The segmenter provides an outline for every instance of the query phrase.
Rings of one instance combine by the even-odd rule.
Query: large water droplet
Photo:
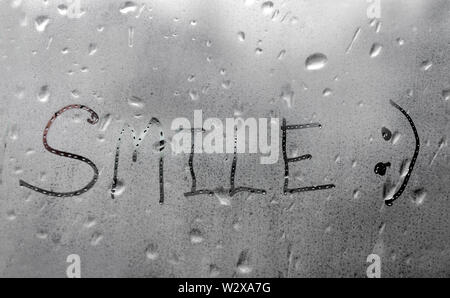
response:
[[[136,3],[132,2],[133,1],[128,1],[124,3],[120,6],[120,12],[123,14],[132,13],[130,12],[135,12],[137,10],[137,6]]]
[[[305,66],[307,70],[318,70],[324,68],[328,61],[328,60],[327,56],[321,53],[316,53],[311,55],[306,59],[305,64]]]

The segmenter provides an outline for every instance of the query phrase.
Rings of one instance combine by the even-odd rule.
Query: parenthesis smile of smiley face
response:
[[[408,183],[420,150],[420,141],[419,136],[417,130],[413,121],[407,112],[394,101],[390,100],[390,104],[404,115],[408,121],[413,131],[415,139],[415,151],[409,166],[408,171],[401,185],[392,197],[385,199],[385,204],[388,206],[392,206],[394,201],[398,199],[402,194],[406,187]],[[391,162],[378,162],[375,166],[374,173],[383,177],[386,173],[387,169],[391,166]],[[392,132],[384,126],[381,131],[383,139],[386,141],[390,141],[392,137]]]

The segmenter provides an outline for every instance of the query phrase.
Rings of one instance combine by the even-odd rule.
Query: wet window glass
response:
[[[449,1],[401,0],[319,0],[176,0],[96,1],[80,0],[2,0],[0,6],[0,277],[436,277],[450,276],[449,178],[450,58],[449,51],[450,5]]]

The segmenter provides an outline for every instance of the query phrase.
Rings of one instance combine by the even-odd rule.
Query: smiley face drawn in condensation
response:
[[[412,119],[406,111],[392,100],[390,100],[390,104],[401,112],[405,116],[409,123],[413,131],[415,139],[415,149],[414,154],[411,161],[409,165],[408,171],[399,189],[395,193],[392,197],[385,199],[385,204],[388,206],[392,206],[394,201],[400,197],[404,191],[408,183],[418,156],[420,148],[420,141],[418,133],[414,123]],[[380,162],[375,165],[374,171],[376,175],[384,176],[386,172],[387,168],[391,166],[390,162],[382,163],[384,162]],[[383,126],[382,131],[382,136],[384,140],[388,141],[391,139],[392,135],[391,131]]]

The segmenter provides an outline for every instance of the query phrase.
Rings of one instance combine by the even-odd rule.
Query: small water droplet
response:
[[[293,104],[294,96],[294,92],[290,84],[285,84],[287,85],[283,85],[281,89],[280,99],[286,102],[288,108],[291,108]]]
[[[88,229],[94,227],[96,224],[97,223],[95,217],[91,216],[88,216],[84,224],[83,223],[84,228]]]
[[[133,47],[134,43],[134,27],[129,27],[128,30],[128,45],[129,47]]]
[[[371,48],[369,54],[371,58],[377,57],[381,52],[383,47],[382,45],[378,43],[374,43]]]
[[[283,50],[280,51],[277,57],[277,59],[282,60],[285,56],[286,52],[287,51],[283,49]]]
[[[90,43],[88,49],[89,56],[90,54],[91,56],[95,54],[97,51],[97,45],[94,43]]]
[[[325,88],[322,93],[324,97],[328,97],[332,95],[332,90],[329,88]]]
[[[427,71],[431,68],[433,64],[432,65],[432,61],[428,60],[426,60],[422,62],[421,66],[421,70],[423,71]]]
[[[198,229],[192,229],[189,234],[191,243],[194,244],[198,244],[204,241],[203,237],[201,233]]]
[[[35,20],[35,27],[38,32],[44,32],[46,29],[50,21],[50,18],[47,16],[38,16]]]
[[[147,258],[147,259],[152,260],[152,261],[157,259],[159,257],[159,253],[157,251],[158,247],[157,244],[153,243],[150,243],[145,250],[145,254]]]
[[[262,11],[264,15],[271,15],[273,13],[274,9],[274,5],[272,1],[265,1],[261,6]]]
[[[238,33],[238,40],[242,42],[245,41],[245,33],[241,31],[239,32]]]
[[[227,80],[223,81],[221,85],[223,87],[221,88],[228,89],[231,87],[231,82],[230,80]]]
[[[445,101],[448,101],[450,98],[450,89],[446,89],[442,91],[442,96]]]
[[[64,16],[67,15],[67,11],[68,9],[67,5],[63,4],[62,4],[58,6],[57,5],[57,9],[59,13],[59,14]]]
[[[140,109],[144,108],[145,104],[145,103],[143,99],[136,96],[132,96],[126,100],[131,107],[135,108]]]
[[[96,246],[99,245],[103,238],[103,235],[99,232],[94,232],[91,237],[91,238],[90,242],[92,246]]]
[[[413,201],[415,205],[419,206],[423,204],[427,195],[427,193],[425,189],[424,188],[420,188],[415,190],[414,189],[413,196]]]
[[[44,103],[49,101],[50,93],[48,85],[45,85],[41,87],[38,93],[37,97],[40,102]]]
[[[48,235],[48,233],[46,231],[42,230],[41,230],[37,232],[36,235],[37,238],[43,240],[47,239]]]
[[[6,216],[9,221],[12,221],[16,219],[17,218],[16,214],[14,210],[9,210],[8,212],[7,210]]]
[[[195,101],[199,99],[199,95],[197,91],[192,89],[190,90],[188,91],[190,92],[188,92],[191,99],[191,100]]]

